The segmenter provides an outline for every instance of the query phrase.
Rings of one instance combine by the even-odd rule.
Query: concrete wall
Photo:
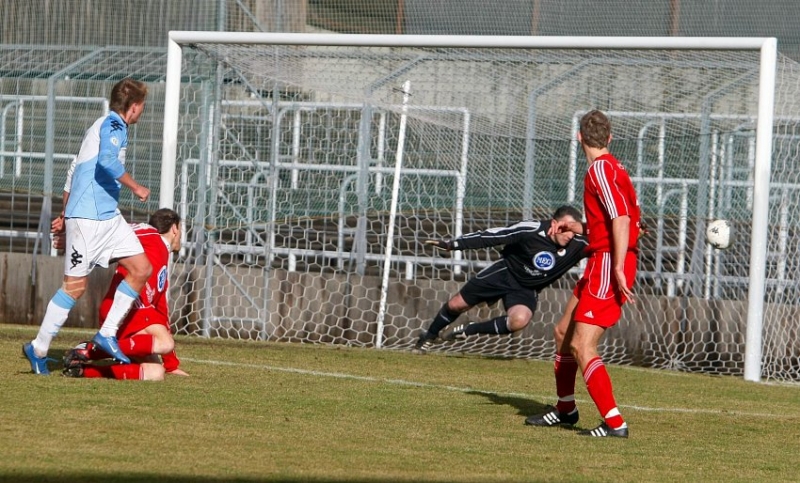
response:
[[[229,265],[223,270],[217,266],[208,273],[204,267],[193,268],[177,278],[184,279],[170,296],[176,307],[191,307],[190,314],[175,321],[180,331],[196,334],[204,333],[198,307],[202,307],[202,287],[213,286],[207,313],[216,320],[207,335],[250,339],[259,338],[282,341],[337,343],[368,346],[374,345],[379,307],[381,281],[379,277],[339,273],[302,273],[273,269],[265,282],[263,269]],[[639,294],[636,306],[626,306],[621,322],[611,329],[603,341],[602,351],[609,362],[661,367],[685,367],[725,373],[739,373],[743,367],[746,314],[746,301],[713,301]],[[407,347],[416,340],[420,326],[426,326],[447,299],[459,289],[463,282],[422,279],[412,282],[394,281],[389,285],[383,344],[387,347]],[[526,329],[510,338],[487,337],[471,340],[464,346],[447,346],[458,351],[519,357],[547,358],[553,355],[552,330],[572,292],[569,288],[550,288],[541,292],[537,314]],[[469,321],[487,320],[502,314],[502,303],[491,307],[480,306],[463,317]],[[778,322],[791,327],[793,320]]]
[[[211,271],[213,292],[210,307],[204,307],[205,268],[175,264],[170,297],[174,312],[174,323],[181,332],[202,336],[204,313],[219,319],[205,335],[240,338],[268,338],[272,340],[334,343],[373,346],[380,295],[380,278],[336,273],[302,273],[246,267],[228,267],[223,271],[217,267]],[[621,323],[610,330],[603,343],[604,355],[609,362],[641,364],[646,366],[705,368],[717,372],[739,373],[742,367],[746,317],[746,301],[713,301],[640,295],[636,306],[627,306]],[[63,258],[36,257],[24,254],[0,254],[0,322],[38,326],[50,297],[60,287],[63,271]],[[389,287],[384,344],[388,347],[407,347],[417,338],[419,327],[428,323],[449,296],[457,291],[463,282],[433,280],[415,282],[395,281]],[[518,357],[551,357],[553,349],[551,333],[571,292],[567,289],[548,289],[541,293],[538,313],[525,331],[512,337],[473,342],[463,349],[471,352],[496,353]],[[99,269],[92,272],[89,289],[70,316],[67,327],[97,327],[97,307],[107,288],[112,271]],[[466,316],[470,321],[486,320],[502,312],[499,304],[494,307],[480,307]],[[782,321],[771,321],[773,333],[794,329],[793,319]],[[799,350],[790,345],[782,345],[780,350]]]
[[[64,269],[64,257],[34,257],[28,254],[17,254],[1,253],[0,258],[0,321],[13,324],[36,325],[40,323],[52,295],[61,287]],[[66,325],[73,327],[98,327],[97,310],[111,279],[112,271],[98,269],[91,274],[89,288],[83,298],[71,313]]]

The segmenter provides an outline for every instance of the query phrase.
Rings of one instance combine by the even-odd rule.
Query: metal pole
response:
[[[452,48],[464,47],[469,48],[524,49],[530,48],[553,49],[621,49],[658,50],[666,49],[689,50],[758,50],[769,39],[762,37],[603,37],[581,36],[516,36],[402,35],[342,34],[233,32],[200,31],[170,31],[169,36],[171,40],[180,44],[200,43],[344,46],[409,47]]]
[[[34,244],[34,255],[32,260],[31,279],[31,285],[36,286],[37,253],[40,247],[42,254],[47,254],[49,250],[45,251],[44,244],[50,245],[50,223],[52,207],[54,163],[55,117],[55,81],[71,70],[104,52],[104,49],[100,49],[81,58],[75,62],[54,73],[48,78],[47,85],[45,149],[42,210],[40,214],[38,229],[39,234]]]
[[[162,167],[161,174],[159,206],[165,208],[173,208],[174,198],[178,129],[178,121],[180,101],[181,68],[182,60],[182,47],[173,40],[169,40],[167,48],[168,53],[165,92],[162,151]]]
[[[468,155],[471,117],[469,110],[463,109],[463,124],[461,161],[459,174],[456,178],[456,196],[455,217],[453,231],[454,237],[457,238],[463,234],[464,212],[464,201],[466,198],[466,189],[468,165]],[[456,263],[453,267],[453,273],[457,275],[461,275],[462,267],[460,263],[464,255],[462,251],[455,251],[453,258]]]
[[[366,254],[367,246],[366,237],[367,226],[368,196],[367,192],[369,179],[370,149],[372,107],[367,101],[362,110],[359,129],[357,152],[357,163],[359,170],[356,180],[356,190],[358,209],[358,215],[353,249],[356,255],[356,273],[364,276],[366,268]],[[372,96],[370,91],[367,96]]]
[[[392,257],[394,242],[394,230],[399,202],[400,179],[401,177],[405,137],[407,122],[408,104],[410,96],[410,81],[406,80],[402,85],[403,97],[398,136],[395,167],[389,217],[387,221],[387,232],[379,310],[377,318],[376,347],[381,349],[383,340],[384,321],[385,317]]]
[[[561,85],[564,81],[582,71],[592,61],[584,61],[577,64],[567,71],[548,82],[532,90],[528,96],[528,116],[526,130],[526,153],[524,169],[523,204],[522,209],[523,219],[529,219],[533,217],[532,212],[535,176],[536,146],[537,103],[539,96],[554,87]],[[574,197],[567,201],[572,201]]]
[[[702,287],[704,268],[703,260],[705,252],[705,231],[709,200],[708,195],[708,185],[704,183],[699,183],[696,188],[695,226],[697,235],[694,239],[691,257],[691,268],[690,291],[692,296],[702,297]],[[711,106],[716,96],[716,91],[705,99],[701,107],[699,156],[697,180],[708,180],[711,160]]]
[[[695,237],[692,249],[691,264],[691,293],[696,296],[701,296],[702,292],[703,272],[703,264],[706,223],[708,214],[708,208],[711,202],[709,198],[709,186],[705,183],[699,183],[697,187],[695,219],[695,230],[700,235]],[[698,180],[709,180],[710,175],[712,130],[711,123],[713,103],[722,95],[730,89],[755,75],[755,70],[744,74],[707,95],[701,106],[700,129],[700,139],[698,173]]]
[[[55,149],[54,145],[55,137],[55,84],[56,80],[62,77],[68,72],[96,57],[105,52],[105,49],[100,49],[83,57],[75,62],[52,74],[47,81],[46,120],[45,152],[44,175],[43,194],[49,201],[53,193],[53,156]]]
[[[744,380],[760,382],[762,363],[762,339],[764,299],[769,212],[769,197],[771,166],[774,106],[777,57],[777,39],[771,38],[765,40],[761,49],[761,60],[759,88],[758,118],[756,132],[756,161],[754,177],[754,198],[752,220],[750,265],[745,356],[745,369]]]

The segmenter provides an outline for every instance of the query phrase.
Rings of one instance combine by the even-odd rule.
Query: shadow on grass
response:
[[[349,479],[316,478],[305,476],[299,477],[287,477],[266,475],[262,477],[214,477],[169,475],[148,473],[120,475],[106,474],[73,473],[60,475],[27,473],[12,473],[0,473],[0,482],[29,483],[72,483],[76,482],[87,483],[148,483],[152,482],[165,483],[240,483],[277,482],[298,483],[302,482],[317,483],[394,483],[414,481],[426,481],[417,479],[412,480],[384,479]]]
[[[494,404],[510,406],[517,409],[517,414],[524,417],[545,412],[551,406],[541,402],[514,396],[505,396],[492,393],[476,391],[471,391],[467,394],[478,395],[487,398],[490,402]],[[579,431],[583,428],[579,426],[573,426],[563,425],[558,427],[563,430],[574,431]]]
[[[521,397],[478,391],[470,391],[466,394],[476,395],[484,397],[494,404],[501,405],[510,406],[517,409],[517,414],[527,417],[533,414],[544,412],[548,406],[539,401],[529,399]]]

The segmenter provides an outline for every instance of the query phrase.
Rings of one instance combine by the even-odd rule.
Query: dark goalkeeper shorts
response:
[[[515,305],[525,305],[535,314],[538,300],[538,292],[534,289],[523,287],[518,282],[510,273],[504,260],[500,260],[478,273],[465,284],[459,292],[467,304],[474,306],[484,301],[487,305],[492,305],[501,299],[506,310]]]

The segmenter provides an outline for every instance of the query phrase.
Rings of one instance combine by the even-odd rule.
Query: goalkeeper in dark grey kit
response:
[[[552,220],[534,220],[524,221],[502,228],[493,228],[468,234],[453,240],[427,240],[425,243],[444,250],[466,250],[504,245],[501,254],[502,258],[480,272],[468,281],[455,296],[442,306],[426,331],[421,335],[414,348],[414,352],[423,353],[432,347],[438,337],[447,342],[478,334],[507,334],[524,329],[529,323],[537,307],[539,291],[548,286],[567,272],[583,258],[588,241],[581,233],[565,232],[548,235],[548,231],[553,220],[562,221],[579,222],[582,217],[578,210],[566,205],[557,208]],[[465,322],[455,323],[460,315],[482,302],[491,305],[502,299],[506,314],[484,322],[474,323]]]

